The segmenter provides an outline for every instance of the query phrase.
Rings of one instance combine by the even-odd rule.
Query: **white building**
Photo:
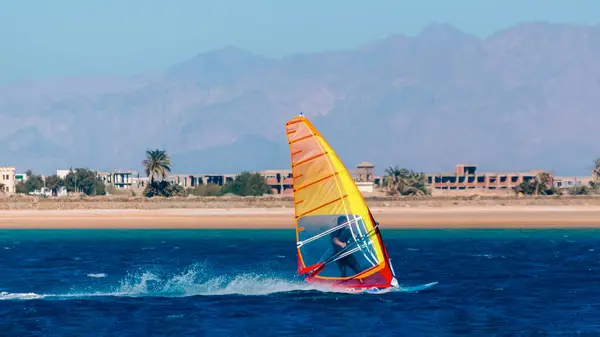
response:
[[[374,182],[370,181],[371,182],[355,182],[356,185],[358,189],[361,193],[372,193],[374,192],[375,186]]]
[[[0,184],[2,185],[2,189],[1,194],[12,194],[16,192],[15,184],[15,173],[16,169],[13,167],[0,167]]]
[[[70,170],[58,170],[57,168],[56,173],[56,174],[59,178],[64,179],[65,179],[65,177],[69,174]]]
[[[129,189],[134,188],[138,184],[138,180],[139,176],[137,172],[132,170],[115,170],[117,171],[107,172],[98,171],[97,174],[100,179],[108,186],[111,186],[117,189]]]
[[[590,186],[590,184],[593,180],[592,176],[557,176],[553,177],[553,186],[560,189],[566,189],[578,186]]]
[[[15,183],[18,184],[18,183],[27,181],[27,179],[28,177],[26,173],[16,173],[15,176]]]

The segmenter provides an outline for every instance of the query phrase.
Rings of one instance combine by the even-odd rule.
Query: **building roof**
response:
[[[273,173],[290,173],[293,171],[290,169],[270,169],[266,170],[260,171],[260,173],[266,173],[264,174]]]
[[[366,161],[364,161],[357,165],[357,167],[369,167],[371,168],[376,166],[371,163]]]
[[[555,175],[554,180],[561,181],[567,181],[571,180],[575,181],[577,180],[582,181],[586,181],[593,180],[593,177],[591,176],[556,176]]]

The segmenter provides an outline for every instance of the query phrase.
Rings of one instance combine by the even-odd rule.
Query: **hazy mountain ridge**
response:
[[[600,155],[600,136],[597,131],[600,120],[600,62],[600,26],[586,26],[528,23],[501,31],[484,40],[464,33],[449,25],[430,25],[415,37],[396,35],[350,50],[288,56],[277,60],[255,55],[232,46],[198,55],[168,69],[161,75],[115,78],[63,80],[29,86],[22,84],[0,87],[0,139],[11,142],[23,130],[36,130],[36,136],[27,138],[26,151],[14,146],[0,149],[3,163],[48,172],[67,165],[107,169],[128,167],[138,169],[145,149],[164,146],[173,156],[173,169],[178,172],[237,171],[244,169],[284,168],[289,166],[284,123],[302,110],[325,135],[348,167],[366,159],[381,168],[394,164],[430,171],[448,171],[458,162],[476,163],[488,170],[556,169],[558,174],[586,174],[593,160]]]

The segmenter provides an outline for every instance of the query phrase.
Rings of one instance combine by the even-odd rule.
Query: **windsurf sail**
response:
[[[307,276],[307,280],[315,282],[342,283],[348,287],[389,287],[397,284],[378,226],[355,183],[353,178],[332,148],[320,133],[305,116],[301,115],[286,122],[286,130],[290,152],[293,182],[298,264],[298,272]],[[345,235],[345,246],[336,245],[335,239]]]

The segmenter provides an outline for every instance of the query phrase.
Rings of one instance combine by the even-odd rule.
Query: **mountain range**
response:
[[[519,24],[482,39],[461,31],[448,24],[432,24],[415,36],[393,35],[354,49],[293,55],[277,59],[263,57],[232,46],[197,55],[160,73],[118,77],[88,77],[14,83],[0,86],[0,165],[16,166],[20,172],[30,168],[36,172],[51,173],[58,168],[87,167],[100,170],[133,169],[140,171],[145,149],[164,148],[172,157],[172,168],[175,173],[233,173],[245,170],[289,168],[289,157],[284,123],[300,112],[304,113],[324,135],[350,169],[363,160],[374,163],[378,174],[392,164],[428,172],[451,171],[457,163],[475,164],[485,171],[527,171],[531,169],[553,170],[560,175],[588,174],[600,151],[600,27],[535,22]]]

